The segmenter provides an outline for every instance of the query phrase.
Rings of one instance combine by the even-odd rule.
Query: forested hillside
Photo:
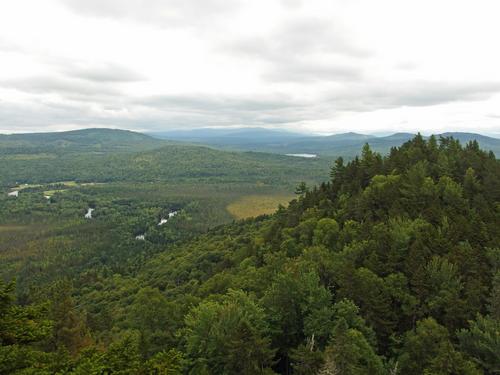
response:
[[[248,152],[231,152],[215,150],[207,147],[171,144],[146,151],[136,152],[137,146],[131,147],[129,152],[107,152],[99,155],[91,151],[97,146],[91,144],[86,152],[53,151],[49,153],[29,154],[11,154],[1,155],[3,149],[0,146],[0,187],[10,187],[22,183],[48,183],[58,181],[74,180],[79,182],[154,181],[184,181],[203,180],[207,182],[262,182],[276,184],[295,184],[301,180],[318,181],[327,169],[329,161],[325,159],[310,160],[280,155]]]
[[[92,152],[96,153],[125,152],[145,150],[156,148],[169,143],[166,141],[162,141],[137,132],[115,129],[85,129],[72,131],[60,132],[33,133],[4,135],[0,133],[0,155],[14,155],[19,154],[24,155],[28,154],[47,153],[56,154],[72,152]]]
[[[101,266],[106,262],[106,246],[81,263],[67,255],[71,246],[64,242],[48,244],[56,250],[44,259],[42,249],[32,247],[30,255],[16,254],[19,258],[36,256],[32,269],[46,285],[43,289],[24,285],[22,293],[8,280],[0,284],[0,373],[45,374],[275,374],[500,374],[500,163],[491,152],[481,151],[476,141],[463,146],[453,138],[427,139],[417,136],[383,157],[365,145],[360,156],[346,163],[340,158],[332,165],[330,180],[317,186],[298,185],[295,199],[274,214],[216,227],[196,238],[184,237],[167,247],[163,241],[154,242],[154,250],[134,259],[129,244],[120,241],[121,231],[110,232],[115,238],[105,245],[112,249],[115,241],[122,247],[115,259],[128,267]],[[54,278],[59,263],[72,270]],[[136,206],[125,204],[120,210],[128,212]],[[161,150],[146,154],[155,157]]]

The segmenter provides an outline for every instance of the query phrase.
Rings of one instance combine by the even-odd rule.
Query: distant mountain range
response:
[[[210,128],[199,128],[201,129],[169,131],[165,132],[147,133],[154,137],[164,139],[195,143],[210,144],[220,146],[242,146],[246,149],[265,144],[273,145],[297,141],[307,136],[303,134],[286,131],[257,128],[215,129]]]
[[[380,137],[350,132],[328,136],[310,136],[302,134],[284,131],[259,128],[219,129],[200,128],[191,130],[150,133],[154,137],[163,139],[208,145],[223,149],[246,151],[266,152],[284,154],[313,154],[321,156],[332,156],[354,157],[359,151],[364,143],[369,143],[373,150],[386,154],[392,147],[396,147],[416,136],[411,133],[397,133],[387,136]],[[472,140],[477,140],[482,148],[493,151],[495,155],[500,156],[500,139],[473,133],[452,132],[435,135],[439,137],[452,137],[464,144]]]
[[[312,154],[329,158],[340,156],[348,158],[354,157],[365,143],[369,143],[373,150],[384,153],[414,137],[412,133],[397,133],[387,136],[375,136],[350,132],[328,136],[315,136],[285,131],[260,128],[212,129],[207,128],[144,134],[132,131],[113,129],[99,129],[95,128],[63,132],[37,133],[5,135],[0,135],[0,155],[48,153],[89,152],[101,154],[120,152],[134,152],[151,150],[171,144],[187,144],[204,145],[224,150],[237,151],[249,151],[279,154]],[[500,154],[500,139],[490,137],[474,133],[453,132],[440,134],[437,136],[452,137],[464,144],[475,139],[483,149],[493,151],[498,158]]]

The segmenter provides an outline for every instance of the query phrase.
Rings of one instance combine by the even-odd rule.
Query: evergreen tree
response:
[[[326,350],[325,357],[325,363],[321,373],[335,373],[345,375],[359,375],[363,374],[370,375],[384,374],[385,372],[381,358],[377,355],[362,333],[356,329],[350,328],[344,318],[340,318],[337,322],[332,334],[330,343]]]
[[[5,374],[20,372],[34,373],[36,368],[41,373],[50,373],[54,360],[57,356],[47,354],[36,348],[33,344],[39,343],[50,336],[53,322],[46,318],[47,314],[47,306],[42,305],[36,306],[22,306],[16,305],[13,293],[15,286],[14,282],[6,284],[0,278],[0,373]],[[65,361],[61,360],[58,367],[64,367]]]
[[[492,318],[488,316],[484,317],[478,314],[476,321],[469,321],[469,328],[458,331],[458,337],[460,341],[460,346],[465,353],[469,354],[482,370],[487,374],[496,374],[500,373],[500,362],[499,358],[500,350],[500,320]]]
[[[428,318],[417,323],[416,330],[408,332],[405,336],[402,352],[399,358],[401,373],[410,375],[425,374],[462,374],[466,375],[481,374],[471,361],[467,360],[464,355],[455,349],[450,340],[448,332],[444,327],[440,325],[432,318]]]
[[[194,308],[186,318],[186,340],[187,352],[193,363],[192,369],[193,373],[242,374],[263,374],[269,371],[274,353],[270,348],[270,341],[266,334],[268,330],[265,320],[264,312],[248,295],[241,291],[232,290],[219,302],[205,302]]]
[[[91,345],[92,341],[90,334],[86,325],[84,314],[77,311],[75,304],[71,295],[72,288],[70,282],[63,280],[53,284],[50,291],[51,305],[51,315],[54,322],[53,335],[53,345],[58,349],[64,348],[72,355],[76,355],[81,349]]]

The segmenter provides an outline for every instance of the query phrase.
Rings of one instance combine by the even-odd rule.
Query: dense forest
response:
[[[254,152],[227,152],[199,146],[168,144],[157,144],[153,149],[140,151],[137,146],[130,147],[128,152],[114,149],[116,141],[107,146],[108,152],[95,152],[96,146],[85,142],[93,142],[93,138],[86,137],[83,144],[79,143],[69,148],[51,145],[42,152],[37,148],[22,146],[14,153],[9,149],[18,143],[9,143],[9,147],[3,147],[0,142],[0,189],[24,183],[31,184],[73,180],[79,182],[119,182],[123,181],[142,182],[182,182],[229,183],[240,182],[251,183],[260,182],[265,184],[287,186],[303,179],[312,182],[319,182],[324,173],[328,170],[329,159],[310,159]],[[132,139],[126,142],[141,143],[143,141]]]
[[[74,153],[88,152],[99,153],[141,151],[157,148],[170,143],[170,142],[153,138],[141,133],[117,129],[107,129],[91,128],[78,130],[62,132],[29,133],[23,134],[0,134],[0,155],[31,155],[45,153],[65,154],[69,152]]]
[[[416,137],[382,157],[365,144],[360,156],[346,162],[340,158],[333,164],[329,181],[313,186],[303,183],[296,187],[296,198],[273,214],[217,226],[199,224],[193,234],[187,233],[201,209],[190,202],[146,189],[141,196],[136,190],[127,195],[113,185],[102,190],[84,186],[68,195],[54,195],[54,204],[47,204],[42,195],[1,200],[3,223],[9,216],[26,220],[35,207],[47,228],[30,238],[16,251],[21,236],[14,234],[0,248],[0,256],[10,262],[0,270],[0,373],[29,374],[369,374],[500,374],[500,163],[492,152],[482,151],[474,140],[463,146],[454,138]],[[89,202],[103,208],[100,218],[80,226]],[[180,213],[161,231],[154,221],[177,209]],[[151,241],[135,241],[133,237],[147,230],[154,234]],[[161,149],[143,153],[163,161]],[[77,245],[73,238],[87,238],[89,242]],[[225,164],[215,169],[230,167],[230,156]],[[251,161],[237,164],[243,170]],[[198,215],[206,220],[211,212]],[[142,197],[155,197],[151,203]]]

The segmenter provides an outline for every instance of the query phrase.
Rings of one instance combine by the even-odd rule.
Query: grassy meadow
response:
[[[232,202],[226,207],[228,212],[237,219],[244,219],[261,215],[274,213],[280,205],[287,207],[289,201],[295,197],[288,193],[277,193],[275,194],[266,194],[258,195],[260,194],[245,195]]]

